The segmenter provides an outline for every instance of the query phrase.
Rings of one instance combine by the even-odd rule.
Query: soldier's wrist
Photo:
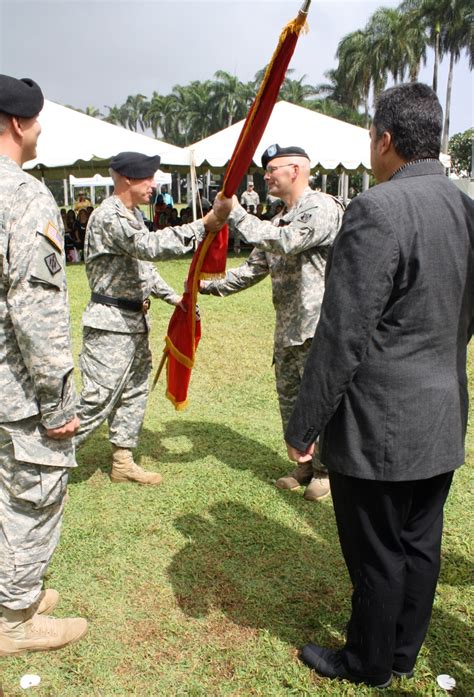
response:
[[[76,417],[76,405],[62,409],[48,412],[41,412],[41,424],[47,429],[55,429],[63,426]]]

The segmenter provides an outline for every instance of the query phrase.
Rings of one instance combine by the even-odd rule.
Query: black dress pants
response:
[[[453,471],[429,479],[398,482],[390,482],[359,479],[330,471],[331,489],[341,547],[353,586],[352,613],[347,629],[347,641],[340,654],[346,669],[355,676],[382,682],[390,677],[392,669],[406,673],[413,669],[429,625],[440,566],[440,552],[443,521],[443,509],[452,481]]]

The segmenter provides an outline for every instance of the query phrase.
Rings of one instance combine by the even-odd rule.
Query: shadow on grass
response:
[[[212,457],[235,470],[252,471],[255,476],[268,483],[292,467],[288,460],[284,459],[273,449],[260,442],[242,434],[228,426],[221,423],[209,421],[176,420],[163,422],[161,434],[153,433],[144,429],[140,444],[140,452],[146,455],[168,463],[192,463]],[[166,441],[185,437],[191,446],[185,451],[173,452],[167,448]]]
[[[188,539],[188,543],[175,557],[167,571],[178,602],[184,613],[195,618],[203,618],[213,610],[220,609],[234,624],[267,630],[284,641],[298,646],[315,637],[324,644],[335,645],[330,627],[342,632],[346,618],[339,605],[337,590],[341,588],[342,562],[333,564],[334,546],[337,542],[335,529],[333,538],[316,542],[314,537],[298,533],[253,511],[245,505],[231,501],[225,501],[210,507],[207,516],[183,515],[175,521],[176,528]],[[321,510],[322,516],[332,516],[330,508]]]
[[[234,469],[243,470],[250,470],[258,477],[267,483],[272,483],[274,479],[291,469],[291,463],[281,457],[272,449],[257,441],[242,435],[236,431],[220,423],[204,421],[190,421],[178,419],[161,424],[161,430],[156,432],[143,428],[136,455],[138,461],[142,455],[158,462],[189,464],[211,457]],[[107,474],[110,470],[111,450],[105,427],[94,434],[78,449],[77,456],[79,466],[71,473],[70,482],[75,483],[89,479],[98,468]],[[190,447],[186,452],[172,452],[167,448],[166,441],[184,437],[189,441]]]
[[[232,623],[241,627],[265,630],[296,648],[312,639],[325,646],[339,648],[342,643],[335,635],[336,631],[342,637],[349,614],[350,586],[336,551],[338,543],[336,532],[317,541],[313,537],[298,533],[235,502],[227,501],[211,506],[206,516],[185,515],[178,518],[174,524],[188,541],[185,547],[176,555],[167,571],[179,606],[186,615],[197,619],[206,618],[213,610],[221,610]],[[425,644],[428,649],[426,660],[433,674],[447,673],[455,677],[458,685],[456,692],[465,696],[474,694],[474,674],[472,668],[472,642],[468,638],[473,629],[443,609],[435,608]],[[331,515],[330,508],[322,507],[318,514],[323,519]],[[409,693],[420,695],[425,693],[413,691],[413,684]],[[396,695],[398,684],[395,680],[394,689]]]
[[[101,427],[98,431],[93,434],[80,447],[76,452],[78,467],[71,470],[69,477],[69,484],[76,484],[87,480],[94,475],[97,470],[107,474],[110,474],[112,452],[105,427]]]
[[[168,572],[179,605],[187,615],[198,618],[205,617],[214,609],[221,609],[235,625],[267,630],[287,643],[298,646],[310,640],[329,646],[341,646],[334,633],[342,635],[349,615],[350,586],[342,559],[331,505],[307,503],[295,493],[279,491],[280,495],[320,534],[319,539],[299,533],[253,511],[239,502],[227,501],[211,506],[206,516],[182,515],[174,523],[189,542],[175,557]],[[137,454],[163,463],[193,464],[211,457],[235,470],[250,471],[265,484],[272,487],[275,479],[291,467],[290,463],[271,448],[222,424],[208,421],[176,420],[161,423],[159,432],[143,429]],[[426,643],[429,650],[428,662],[434,673],[447,672],[455,675],[461,689],[460,694],[472,694],[466,689],[473,684],[468,627],[446,611],[435,608]],[[87,480],[98,470],[108,473],[110,469],[110,448],[104,428],[90,438],[78,452],[79,467],[71,473],[71,483]],[[469,585],[470,565],[467,559],[444,552],[440,582],[454,586]],[[185,437],[189,448],[177,452],[170,449],[168,440]]]

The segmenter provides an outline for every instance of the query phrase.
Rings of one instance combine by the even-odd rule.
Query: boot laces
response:
[[[58,625],[57,627],[58,620],[47,616],[40,616],[36,615],[33,621],[30,626],[30,634],[41,636],[47,635],[48,636],[56,636],[58,632]]]

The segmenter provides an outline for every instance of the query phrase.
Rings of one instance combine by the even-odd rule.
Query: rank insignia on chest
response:
[[[52,222],[48,222],[44,231],[44,236],[50,241],[52,245],[60,251],[62,251],[63,247],[63,239],[61,234],[58,230],[53,224]]]
[[[52,253],[44,258],[44,261],[48,269],[53,276],[60,271],[62,267],[57,258],[55,253]]]
[[[307,223],[311,218],[311,214],[309,213],[304,213],[299,216],[298,220],[303,223]]]

